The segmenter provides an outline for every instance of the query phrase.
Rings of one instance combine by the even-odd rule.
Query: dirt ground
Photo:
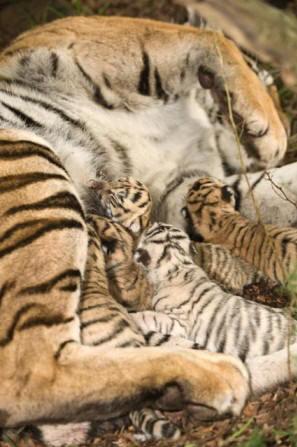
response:
[[[175,447],[223,447],[230,446],[249,447],[280,446],[297,447],[297,383],[291,383],[250,402],[246,407],[241,417],[213,423],[202,423],[194,427],[183,420],[181,416],[177,415],[176,420],[182,425],[185,435],[176,443],[163,442],[145,443],[142,447],[167,447],[171,445]],[[81,14],[86,15],[94,13],[99,14],[156,18],[160,20],[181,23],[185,21],[186,15],[184,9],[173,4],[172,0],[112,0],[108,1],[88,0],[0,0],[0,47],[4,46],[17,34],[37,24],[46,22],[67,15]],[[91,445],[95,447],[134,447],[138,445],[133,439],[132,429],[119,433],[106,435],[93,441]],[[246,290],[247,297],[269,305],[280,307],[286,305],[286,298],[278,291],[265,290],[262,286],[254,286]],[[291,121],[291,128],[293,132],[292,141],[296,141],[297,125],[297,97],[283,87],[279,80],[279,91],[283,106]],[[7,432],[0,442],[0,447],[38,447],[37,443],[27,436],[22,437],[22,432]],[[297,14],[297,0],[270,0],[269,3]]]

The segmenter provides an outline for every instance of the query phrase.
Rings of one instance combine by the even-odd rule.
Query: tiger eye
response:
[[[230,186],[226,185],[222,187],[221,192],[221,198],[226,202],[230,203],[232,198],[234,194]]]

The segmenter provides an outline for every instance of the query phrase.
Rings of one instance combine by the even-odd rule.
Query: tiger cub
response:
[[[190,239],[183,231],[167,224],[154,224],[145,231],[140,240],[135,256],[138,262],[143,264],[154,287],[152,306],[154,310],[150,310],[134,314],[135,321],[144,334],[151,331],[158,331],[162,333],[187,338],[197,343],[201,349],[216,352],[224,352],[238,357],[245,361],[250,370],[252,387],[254,392],[267,389],[288,379],[287,356],[287,340],[290,329],[297,330],[297,324],[290,321],[281,310],[272,308],[243,299],[241,297],[224,292],[217,284],[209,280],[204,271],[192,261],[190,254]],[[297,353],[297,333],[291,335],[291,352]],[[292,361],[292,374],[297,377],[297,364]]]
[[[131,177],[121,177],[115,180],[108,180],[103,179],[93,180],[89,182],[90,191],[94,198],[93,203],[96,203],[97,208],[95,209],[96,213],[118,222],[137,236],[141,234],[143,230],[147,227],[151,219],[152,199],[148,188],[141,182]]]
[[[152,288],[142,267],[134,261],[135,238],[133,234],[122,225],[103,217],[97,220],[97,228],[101,241],[105,259],[105,265],[108,282],[109,291],[114,298],[129,311],[143,310],[151,307]]]
[[[258,270],[252,265],[237,256],[232,255],[230,251],[222,246],[209,243],[203,243],[192,241],[191,246],[191,255],[194,262],[204,270],[210,278],[218,283],[229,291],[241,295],[244,291],[244,287],[251,284],[260,283],[271,288],[278,284],[277,282],[270,280],[262,272]]]
[[[135,263],[133,256],[137,238],[149,224],[151,215],[152,201],[148,188],[142,183],[132,177],[122,177],[116,180],[109,180],[101,179],[91,181],[89,185],[95,197],[94,204],[98,199],[97,213],[106,217],[98,220],[98,229],[105,255],[106,271],[108,276],[109,290],[116,300],[130,311],[146,309],[150,306],[152,289],[141,267]]]
[[[192,238],[220,245],[230,250],[232,254],[239,256],[256,267],[270,278],[283,283],[297,267],[297,230],[289,227],[282,228],[274,225],[251,222],[235,210],[235,194],[231,187],[216,179],[204,177],[196,181],[189,190],[187,196],[187,203],[183,211],[188,224],[188,231]]]

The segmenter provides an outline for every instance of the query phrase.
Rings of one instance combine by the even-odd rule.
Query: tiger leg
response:
[[[227,412],[238,414],[241,410],[248,394],[247,372],[241,362],[228,356],[203,352],[154,348],[136,348],[102,350],[99,346],[85,346],[81,344],[79,318],[77,312],[80,294],[81,281],[85,267],[87,247],[87,233],[82,210],[74,188],[68,175],[53,152],[45,145],[24,140],[18,133],[1,131],[0,172],[1,185],[0,204],[0,268],[1,272],[0,373],[0,426],[7,427],[56,422],[61,423],[94,420],[104,420],[124,414],[147,403],[167,408],[180,408],[199,415],[199,409],[206,406],[216,413],[223,414]]]
[[[251,389],[254,394],[260,394],[290,380],[296,380],[297,376],[297,344],[296,342],[289,346],[289,350],[286,348],[271,354],[265,356],[261,356],[253,358],[248,358],[246,361],[246,365],[250,373],[251,381]]]
[[[104,350],[128,344],[130,346],[140,346],[145,344],[145,340],[138,332],[133,320],[129,318],[127,311],[118,304],[110,295],[105,271],[104,258],[100,241],[97,230],[98,216],[88,216],[88,254],[79,308],[81,335],[82,342],[86,345],[100,345]],[[126,417],[109,420],[107,424],[94,421],[90,422],[81,422],[65,424],[49,424],[39,425],[37,429],[32,432],[33,437],[48,446],[60,447],[66,444],[83,445],[94,437],[102,435],[106,430],[113,431],[124,427],[130,420]],[[114,333],[121,325],[123,330],[120,334]]]

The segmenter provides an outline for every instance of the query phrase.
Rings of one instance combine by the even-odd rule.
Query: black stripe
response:
[[[240,182],[240,178],[239,178],[233,183],[232,187],[234,191],[235,195],[235,210],[240,210],[241,206],[242,199],[241,192],[239,188]]]
[[[11,192],[29,185],[47,181],[55,179],[56,180],[61,180],[69,182],[69,179],[62,175],[58,174],[54,174],[42,172],[33,172],[26,174],[12,175],[0,177],[0,194],[7,192]]]
[[[106,86],[110,89],[112,89],[112,86],[110,81],[106,74],[103,74],[103,79],[105,83]]]
[[[9,110],[20,120],[28,127],[44,128],[44,126],[33,119],[23,112],[8,104],[3,101],[1,101],[1,104],[6,108]]]
[[[117,315],[119,314],[116,313],[112,314],[104,315],[103,317],[94,319],[87,321],[82,322],[80,326],[81,330],[83,330],[91,325],[99,323],[106,323],[110,322],[113,318],[119,316]]]
[[[19,94],[9,91],[0,88],[0,92],[7,94],[7,95],[22,99],[23,100],[39,106],[44,108],[45,110],[56,113],[60,118],[67,122],[84,131],[84,123],[83,123],[76,119],[66,114],[65,111],[45,101],[40,99],[32,98],[26,95]]]
[[[5,123],[9,124],[10,127],[14,128],[15,126],[15,122],[12,121],[6,118],[4,118],[0,113],[0,121],[1,121]]]
[[[29,287],[26,287],[20,290],[20,293],[23,294],[31,295],[38,294],[45,294],[51,292],[51,291],[56,285],[58,283],[66,278],[74,278],[80,281],[81,281],[81,274],[79,270],[77,269],[69,269],[53,277],[49,280],[45,282]]]
[[[136,191],[131,198],[131,201],[134,203],[138,202],[142,197],[143,193],[142,195],[142,192],[138,191]],[[144,206],[148,203],[146,202],[141,205]]]
[[[28,303],[22,307],[15,313],[14,318],[11,325],[10,326],[5,337],[4,338],[0,340],[0,347],[4,347],[5,346],[11,341],[12,341],[14,335],[15,329],[18,323],[22,317],[24,315],[32,309],[34,308],[39,309],[41,308],[41,305],[36,303]]]
[[[117,348],[122,348],[131,347],[138,348],[144,345],[139,341],[134,341],[128,340],[130,341],[123,342],[116,345]]]
[[[198,287],[202,286],[200,285],[208,286],[198,294],[197,298],[191,302],[191,308],[190,313],[194,312],[196,304],[199,303],[206,294],[214,289],[216,290],[218,288],[217,284],[214,283],[209,281],[207,277],[203,278],[199,284],[195,284],[190,292],[190,296],[197,292]],[[208,297],[208,300],[201,306],[196,314],[196,318],[200,315],[205,308],[212,302],[212,297]],[[178,305],[180,307],[184,304],[182,303]]]
[[[30,318],[21,325],[18,330],[22,331],[40,326],[50,327],[60,325],[66,324],[71,322],[74,321],[74,317],[70,317],[66,318],[63,315],[59,314],[57,315],[50,316],[34,317]]]
[[[105,108],[110,110],[114,109],[114,106],[112,104],[108,103],[101,90],[99,86],[97,86],[94,93],[94,97],[95,101]]]
[[[77,291],[78,289],[78,284],[72,283],[67,284],[69,285],[64,285],[59,288],[59,290],[64,292],[68,292],[72,293]]]
[[[165,343],[169,341],[167,340],[170,340],[171,337],[170,334],[165,334],[161,336],[161,337],[155,345],[156,346],[160,346]]]
[[[24,158],[32,156],[39,156],[44,158],[52,164],[58,167],[68,174],[64,167],[57,157],[52,151],[52,150],[44,146],[41,146],[37,144],[33,143],[29,141],[15,141],[11,142],[1,141],[0,146],[5,146],[10,145],[14,147],[8,149],[3,151],[0,150],[0,158],[4,160],[15,160]],[[19,148],[18,145],[20,144],[26,147],[24,148]]]
[[[225,305],[226,310],[225,311],[220,317],[220,322],[216,330],[216,343],[220,343],[221,336],[223,336],[223,339],[225,339],[227,330],[226,321],[229,313],[228,311],[228,307],[227,309]]]
[[[113,104],[108,103],[104,96],[103,95],[99,85],[96,84],[91,77],[83,68],[77,60],[75,60],[75,63],[80,72],[83,76],[93,88],[93,93],[95,101],[105,108],[109,109],[110,110],[114,108]]]
[[[120,320],[116,327],[110,334],[94,343],[93,342],[93,346],[96,346],[101,345],[110,341],[116,338],[116,336],[120,334],[122,332],[128,327],[130,327],[127,321],[125,320]]]
[[[17,206],[12,207],[7,210],[4,215],[13,215],[19,212],[26,211],[35,211],[49,209],[70,209],[78,213],[81,218],[84,219],[85,215],[83,210],[78,200],[75,195],[67,191],[63,191],[39,201],[28,204]]]
[[[130,175],[132,171],[132,164],[130,159],[128,155],[128,149],[117,141],[113,139],[110,139],[110,143],[111,143],[113,148],[116,152],[119,158],[123,165],[122,168],[125,174],[126,175]]]
[[[100,303],[96,304],[85,307],[80,308],[78,312],[80,314],[86,311],[87,311],[99,308],[105,307],[107,305],[104,303]],[[85,296],[81,299],[86,300],[89,298],[95,298],[93,297],[85,297]],[[98,290],[94,291],[97,292],[98,292]],[[117,309],[113,309],[111,310],[115,310]],[[85,293],[85,288],[84,291]]]
[[[0,307],[2,303],[2,301],[3,299],[8,292],[15,287],[15,281],[5,281],[0,289]]]
[[[155,68],[154,77],[155,75],[155,83],[156,93],[158,98],[164,100],[165,102],[167,101],[169,96],[165,91],[163,87],[162,82],[160,75],[160,74],[157,68]]]
[[[149,56],[145,50],[143,50],[142,53],[143,67],[140,73],[139,77],[138,88],[138,92],[143,95],[148,96],[150,95],[150,66]]]
[[[58,66],[59,63],[59,59],[57,55],[53,50],[50,55],[50,59],[52,68],[51,75],[56,78]]]
[[[248,355],[250,350],[250,345],[248,333],[246,333],[244,338],[240,345],[240,350],[239,357],[244,363]]]
[[[38,223],[38,221],[34,220],[28,220],[28,221],[20,223],[14,225],[4,232],[0,238],[0,244],[4,242],[7,242],[7,239],[12,236],[13,236],[16,231],[25,229],[29,228],[29,229],[33,227],[33,225],[37,225]]]
[[[32,84],[29,83],[29,82],[18,80],[20,79],[14,79],[2,78],[1,76],[0,81],[0,83],[4,82],[6,84],[10,86],[17,87],[15,86],[23,88],[27,90],[28,88],[32,91],[37,91],[41,93],[44,93],[43,89],[37,86],[35,82],[34,88],[32,88]]]
[[[1,250],[0,251],[0,258],[5,256],[13,252],[30,244],[39,238],[48,233],[54,231],[62,231],[66,229],[75,229],[84,230],[82,223],[72,219],[64,219],[66,220],[61,220],[48,223],[31,235],[20,240],[16,243]]]
[[[70,340],[67,340],[60,344],[59,348],[58,349],[54,355],[54,357],[57,361],[59,359],[63,350],[68,344],[73,343],[77,343],[77,341],[73,339],[68,339]]]

